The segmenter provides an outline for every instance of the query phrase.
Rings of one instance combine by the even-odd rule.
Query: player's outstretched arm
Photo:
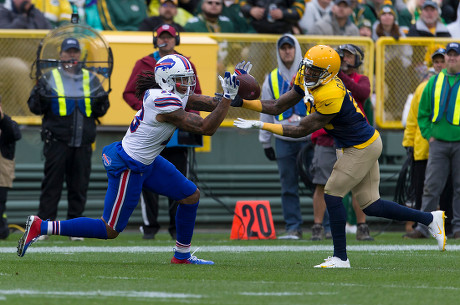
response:
[[[299,102],[303,97],[293,89],[292,89],[282,95],[278,100],[248,100],[242,99],[238,96],[233,100],[231,105],[234,107],[242,107],[251,110],[268,114],[275,115],[279,115]]]
[[[319,129],[322,128],[331,121],[336,114],[330,115],[323,115],[315,112],[303,118],[298,126],[293,126],[277,124],[267,123],[255,120],[247,120],[240,118],[234,121],[234,126],[243,129],[261,129],[266,130],[279,135],[296,138],[306,136]]]
[[[224,119],[229,109],[232,98],[234,98],[238,91],[238,82],[236,81],[236,77],[231,76],[230,72],[226,72],[224,78],[219,76],[224,93],[223,98],[217,105],[213,111],[204,119],[193,113],[186,112],[182,109],[180,109],[170,113],[156,115],[157,120],[161,122],[168,122],[183,130],[198,134],[209,135],[213,135]]]
[[[216,92],[216,96],[212,97],[211,96],[201,95],[195,94],[190,96],[187,103],[186,110],[190,110],[205,111],[210,112],[214,110],[221,100],[222,100],[223,96],[221,95],[219,96]]]

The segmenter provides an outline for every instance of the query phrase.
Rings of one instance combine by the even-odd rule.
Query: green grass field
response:
[[[437,251],[435,239],[415,240],[403,240],[400,233],[385,233],[378,236],[374,242],[357,242],[352,234],[348,236],[349,256],[352,269],[316,269],[311,266],[321,263],[332,251],[332,241],[312,242],[308,240],[292,241],[271,240],[259,241],[229,241],[229,233],[206,233],[198,231],[193,238],[192,250],[201,247],[196,254],[199,258],[215,260],[215,266],[179,265],[170,265],[173,244],[166,233],[158,234],[156,240],[150,241],[142,240],[139,232],[125,232],[115,240],[106,241],[86,239],[82,242],[70,242],[66,237],[56,237],[33,244],[23,258],[16,256],[16,246],[20,233],[13,234],[5,241],[0,241],[0,304],[111,304],[277,304],[432,304],[458,304],[460,293],[460,240],[448,240],[447,251],[443,253]]]

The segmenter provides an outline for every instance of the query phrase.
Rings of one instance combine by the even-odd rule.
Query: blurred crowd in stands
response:
[[[326,35],[367,36],[375,40],[382,36],[392,36],[396,38],[408,36],[439,37],[460,37],[460,24],[457,20],[459,1],[453,0],[280,0],[132,0],[128,1],[108,0],[0,0],[0,28],[29,29],[47,29],[54,28],[70,21],[72,13],[79,13],[81,23],[86,24],[98,30],[139,31],[151,31],[162,23],[167,23],[175,26],[179,32],[252,33]]]

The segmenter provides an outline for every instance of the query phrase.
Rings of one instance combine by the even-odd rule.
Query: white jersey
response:
[[[125,152],[133,159],[147,165],[151,164],[164,148],[176,129],[175,125],[168,123],[157,121],[156,116],[162,113],[169,113],[177,110],[181,108],[185,109],[188,99],[188,95],[182,99],[176,94],[158,89],[151,89],[146,91],[143,101],[143,106],[136,114],[122,141],[122,146]]]

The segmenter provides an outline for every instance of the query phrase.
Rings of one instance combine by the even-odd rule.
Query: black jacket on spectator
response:
[[[12,3],[13,2],[9,1],[2,5],[0,3],[0,28],[7,29],[51,29],[52,26],[43,14],[36,8],[32,5],[28,12],[19,12]]]
[[[152,16],[154,17],[149,17],[144,19],[141,23],[139,27],[139,31],[149,31],[151,32],[159,26],[166,23],[164,21],[160,16]],[[183,27],[179,24],[173,22],[171,25],[176,28],[177,32],[182,32],[184,31]]]
[[[248,0],[244,1],[240,1],[241,10],[245,18],[250,18],[251,24],[258,33],[270,33],[275,34],[292,33],[292,26],[296,24],[302,16],[305,8],[304,5],[304,1],[288,0]],[[283,19],[272,22],[268,21],[267,17],[269,10],[269,6],[274,4],[283,11]],[[250,11],[253,6],[260,7],[265,7],[266,11],[264,17],[260,20],[256,20],[250,15]]]
[[[4,118],[0,120],[0,152],[2,157],[8,160],[13,160],[15,153],[15,145],[17,141],[21,139],[21,133],[18,124],[9,117],[8,115],[4,114]]]

